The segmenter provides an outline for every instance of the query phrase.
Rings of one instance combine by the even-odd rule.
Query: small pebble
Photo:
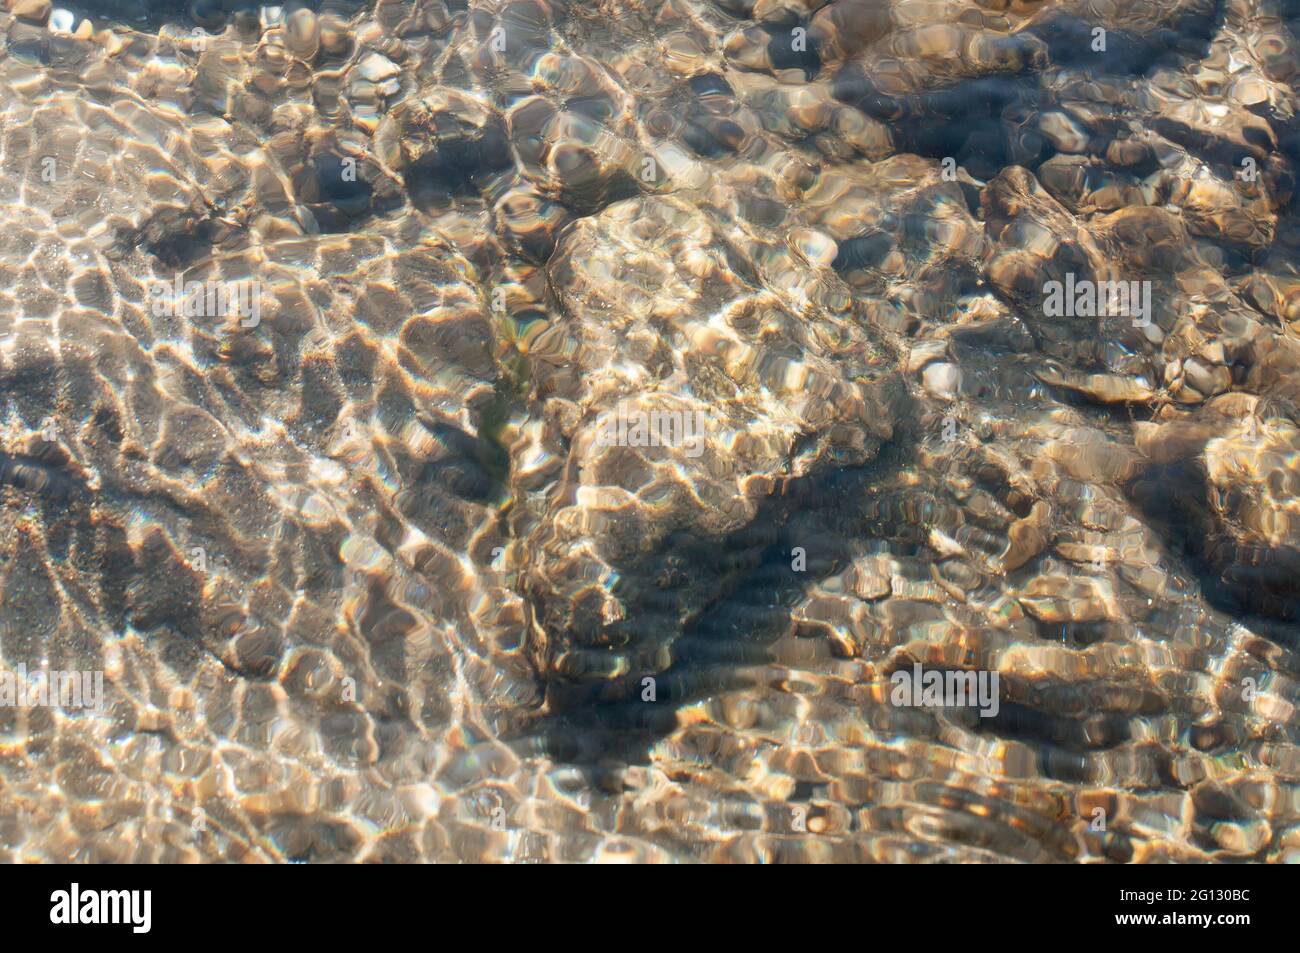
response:
[[[13,0],[9,7],[10,11],[19,19],[43,25],[51,16],[52,6],[51,0]]]

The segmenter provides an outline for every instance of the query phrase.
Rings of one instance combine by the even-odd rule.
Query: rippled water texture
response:
[[[48,0],[9,0],[0,20],[0,632],[4,670],[102,671],[103,706],[0,706],[0,843],[8,860],[1300,861],[1300,232],[1292,201],[1300,146],[1298,0],[343,0],[262,10],[233,0],[115,0],[52,11]],[[998,676],[998,710],[895,703],[890,675],[916,667]],[[158,306],[175,281],[257,289],[255,315]],[[1052,284],[1132,283],[1134,315],[1046,302]],[[686,441],[629,439],[627,420],[675,421]]]

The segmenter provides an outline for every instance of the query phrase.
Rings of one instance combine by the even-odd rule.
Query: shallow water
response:
[[[1292,202],[1300,140],[1300,3],[1283,0],[555,0],[332,2],[281,8],[120,0],[53,8],[41,0],[9,0],[0,70],[0,653],[5,671],[100,673],[97,703],[0,695],[0,845],[9,861],[1294,861],[1300,858],[1300,239]],[[965,672],[981,698],[899,691],[900,681]]]

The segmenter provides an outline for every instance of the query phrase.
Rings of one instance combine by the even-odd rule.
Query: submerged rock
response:
[[[762,510],[785,482],[809,478],[826,467],[861,465],[892,435],[904,392],[886,351],[848,315],[807,306],[798,314],[781,295],[741,276],[755,268],[722,225],[689,204],[670,197],[622,202],[576,224],[556,250],[548,270],[563,318],[529,347],[534,396],[542,419],[551,420],[550,407],[562,403],[574,410],[544,424],[514,454],[545,455],[554,462],[553,484],[533,490],[526,550],[531,558],[523,579],[546,639],[537,646],[542,670],[577,679],[653,674],[671,665],[671,641],[684,624],[716,597],[725,577],[725,563],[685,570],[684,553],[726,547],[730,539],[764,521]]]

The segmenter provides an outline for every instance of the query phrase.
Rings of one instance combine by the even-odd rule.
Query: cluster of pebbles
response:
[[[0,657],[6,669],[103,671],[102,706],[0,707],[0,849],[9,860],[1300,861],[1300,226],[1292,206],[1300,144],[1300,4],[1285,0],[340,0],[271,7],[229,0],[5,3],[0,33]],[[893,705],[890,674],[924,668],[998,674],[998,711]],[[1049,283],[1134,283],[1149,295],[1148,315],[1045,308]],[[215,314],[161,293],[176,282],[257,290],[255,311]],[[626,418],[699,421],[694,442],[606,440]]]

